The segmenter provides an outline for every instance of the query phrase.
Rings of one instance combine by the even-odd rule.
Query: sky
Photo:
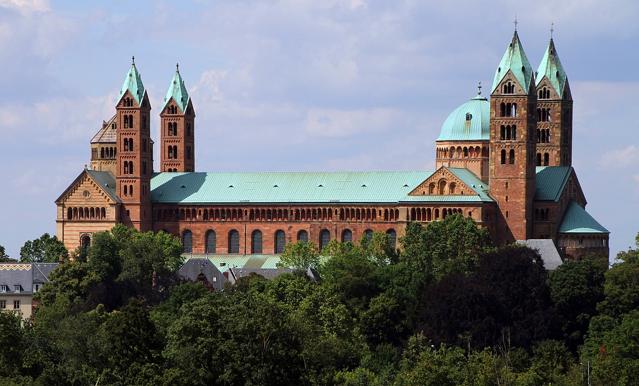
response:
[[[477,81],[489,86],[500,59],[512,36],[515,17],[524,49],[534,69],[538,66],[548,42],[553,22],[556,48],[568,75],[574,102],[573,164],[588,201],[587,210],[611,232],[611,257],[632,245],[639,228],[639,108],[639,52],[639,4],[636,0],[442,1],[297,0],[171,1],[94,1],[0,0],[0,172],[3,184],[0,194],[0,241],[11,257],[18,257],[21,244],[46,232],[55,234],[56,199],[90,161],[89,140],[113,113],[117,95],[133,55],[151,100],[153,135],[158,143],[159,110],[177,63],[196,108],[196,170],[214,171],[432,170],[434,166],[434,142],[448,113],[476,94]]]

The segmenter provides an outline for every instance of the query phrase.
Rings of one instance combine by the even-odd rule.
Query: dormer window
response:
[[[0,285],[0,293],[4,293],[8,292],[8,286],[6,285]]]
[[[470,113],[466,113],[466,121],[471,121],[472,119],[472,114]]]
[[[22,292],[22,286],[20,284],[16,284],[15,286],[14,284],[14,292],[18,293],[21,292]]]

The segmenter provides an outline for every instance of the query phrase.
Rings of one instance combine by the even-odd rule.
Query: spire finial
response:
[[[517,31],[517,26],[518,24],[517,15],[515,15],[515,18],[513,22],[514,24],[514,29],[516,33]]]
[[[551,23],[550,34],[550,38],[553,39],[554,27],[554,22]]]
[[[179,63],[176,63],[176,72],[179,72]]]
[[[136,57],[132,56],[132,66],[135,66],[135,58]]]
[[[481,82],[480,80],[478,83],[478,94],[476,95],[481,96],[481,91],[482,87]]]

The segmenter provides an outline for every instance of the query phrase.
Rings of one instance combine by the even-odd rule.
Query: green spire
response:
[[[526,56],[516,30],[515,31],[512,40],[502,58],[495,74],[492,89],[493,93],[497,87],[509,70],[511,71],[522,87],[527,91],[529,89],[532,77],[532,68]]]
[[[140,75],[135,65],[135,59],[133,56],[131,67],[126,76],[122,85],[119,96],[121,97],[125,94],[127,90],[131,93],[138,103],[140,104],[146,92]]]
[[[186,111],[186,106],[188,105],[189,97],[188,93],[183,80],[180,74],[179,69],[179,64],[176,64],[176,70],[170,85],[167,91],[166,95],[164,99],[164,108],[171,98],[173,98],[183,113]]]
[[[539,66],[537,73],[536,85],[539,85],[543,78],[547,78],[548,80],[560,97],[563,97],[564,90],[567,79],[567,77],[556,51],[553,39],[551,38],[548,47]]]

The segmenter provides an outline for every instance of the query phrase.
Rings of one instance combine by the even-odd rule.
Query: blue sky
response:
[[[89,161],[89,140],[104,120],[113,114],[116,97],[133,54],[156,112],[152,122],[157,137],[159,107],[178,61],[196,108],[197,169],[211,171],[432,169],[434,165],[434,141],[447,114],[476,93],[477,81],[490,85],[496,67],[512,35],[515,14],[520,19],[518,28],[527,56],[536,69],[548,42],[550,23],[555,22],[555,43],[571,85],[574,101],[574,165],[589,202],[587,208],[611,233],[611,255],[633,244],[639,228],[639,114],[636,106],[639,93],[639,55],[636,50],[639,39],[639,2],[634,0],[498,1],[371,1],[367,0],[229,1],[124,1],[94,2],[31,0],[0,0],[0,130],[2,141],[0,169],[3,179],[0,242],[15,257],[22,243],[46,232],[55,233],[55,200]]]

